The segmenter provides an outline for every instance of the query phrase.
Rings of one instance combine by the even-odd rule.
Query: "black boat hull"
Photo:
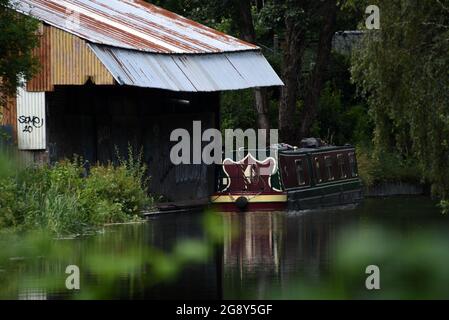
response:
[[[361,182],[358,179],[351,182],[341,183],[313,188],[290,190],[287,193],[287,209],[290,211],[295,211],[312,210],[317,209],[360,204],[363,200],[363,191]]]

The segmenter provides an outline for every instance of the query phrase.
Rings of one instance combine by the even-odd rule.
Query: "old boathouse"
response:
[[[16,11],[40,20],[40,47],[34,51],[41,64],[39,73],[18,90],[17,97],[8,100],[3,112],[3,125],[9,126],[20,153],[34,162],[52,162],[65,158],[72,158],[74,154],[81,156],[90,163],[113,161],[117,151],[125,155],[129,144],[136,150],[142,149],[151,177],[150,190],[172,201],[196,200],[206,198],[213,192],[215,169],[204,165],[173,165],[170,160],[170,133],[178,127],[192,131],[192,121],[202,121],[203,129],[219,127],[220,91],[283,85],[281,81],[262,54],[260,48],[140,0],[18,0]]]

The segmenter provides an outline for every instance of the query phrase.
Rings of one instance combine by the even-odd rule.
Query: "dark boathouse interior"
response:
[[[180,201],[207,198],[214,189],[214,168],[206,165],[173,165],[170,160],[170,151],[175,142],[170,142],[170,135],[173,130],[183,128],[192,133],[193,121],[201,121],[203,130],[210,128],[219,128],[219,93],[176,93],[163,90],[126,87],[84,85],[86,86],[66,86],[56,87],[54,92],[47,93],[48,135],[48,146],[49,160],[53,162],[78,155],[86,162],[87,166],[97,163],[117,162],[119,158],[127,157],[130,147],[135,156],[141,152],[150,176],[150,191],[163,196],[169,201],[175,200]]]

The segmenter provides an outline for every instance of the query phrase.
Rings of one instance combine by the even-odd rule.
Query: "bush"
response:
[[[422,183],[422,174],[417,161],[413,159],[404,159],[400,156],[396,154],[385,152],[377,154],[370,148],[359,147],[357,149],[357,157],[359,172],[361,178],[366,186],[372,186],[379,183],[388,182],[399,182]]]
[[[115,167],[111,165],[103,167],[96,167],[92,169],[90,175],[86,180],[86,189],[85,191],[88,197],[94,194],[94,198],[105,199],[109,200],[112,204],[116,205],[122,212],[128,216],[137,216],[144,207],[149,204],[146,188],[142,188],[141,182],[124,166]]]
[[[117,167],[110,164],[106,166],[94,166],[87,178],[82,162],[78,159],[58,163],[53,166],[34,167],[21,170],[16,176],[0,178],[0,229],[26,230],[31,229],[43,229],[56,234],[78,234],[86,232],[108,223],[120,223],[135,220],[146,207],[151,205],[153,201],[147,194],[147,186],[146,169],[139,159],[130,155],[128,160],[121,160]]]

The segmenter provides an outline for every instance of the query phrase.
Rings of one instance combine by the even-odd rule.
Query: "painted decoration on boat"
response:
[[[223,163],[222,170],[223,170],[219,188],[220,192],[239,191],[254,193],[258,193],[272,191],[282,192],[278,171],[278,167],[277,160],[271,156],[263,161],[260,161],[254,158],[251,153],[248,153],[245,158],[237,162],[229,158],[224,160]]]

